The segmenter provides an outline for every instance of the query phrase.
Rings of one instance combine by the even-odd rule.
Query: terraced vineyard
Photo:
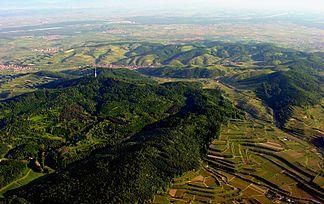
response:
[[[312,202],[318,203],[323,202],[324,193],[323,160],[316,150],[304,141],[287,134],[269,124],[257,121],[232,120],[230,124],[223,128],[220,138],[216,140],[210,145],[207,156],[202,167],[199,171],[188,173],[181,177],[173,180],[167,195],[159,195],[155,196],[153,203],[187,203],[191,202],[198,203],[242,202],[249,203],[272,203],[275,201],[307,203]]]

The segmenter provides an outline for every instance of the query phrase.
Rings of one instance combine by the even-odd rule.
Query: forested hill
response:
[[[199,166],[201,157],[206,152],[209,142],[218,136],[221,123],[226,123],[228,118],[240,117],[240,112],[216,90],[202,90],[199,84],[195,84],[180,82],[159,85],[149,79],[132,72],[122,72],[107,75],[103,74],[96,78],[88,77],[65,81],[55,84],[49,84],[46,89],[42,89],[35,92],[11,99],[1,103],[0,113],[0,137],[2,142],[15,147],[5,154],[5,158],[23,166],[25,158],[34,157],[39,163],[38,168],[45,170],[49,168],[58,171],[54,173],[36,180],[23,187],[5,193],[7,200],[24,201],[35,203],[83,203],[104,202],[108,200],[114,203],[130,203],[143,202],[152,198],[155,193],[167,187],[172,178]],[[18,175],[9,175],[2,167],[0,178],[5,178],[10,182],[9,178],[15,179]],[[9,169],[12,164],[8,162]]]
[[[250,84],[248,89],[256,92],[258,97],[275,111],[275,118],[281,127],[285,124],[286,120],[290,118],[292,108],[298,106],[313,105],[317,103],[317,99],[322,97],[322,91],[317,87],[321,81],[324,66],[323,53],[307,53],[285,48],[277,47],[271,44],[255,43],[250,44],[221,42],[200,41],[175,44],[166,44],[142,42],[133,42],[98,44],[81,45],[73,47],[69,50],[61,51],[44,56],[24,60],[14,63],[25,66],[31,64],[42,69],[54,69],[61,68],[65,70],[58,74],[42,72],[34,74],[29,73],[24,76],[14,76],[9,79],[3,80],[0,92],[0,100],[16,96],[27,90],[32,91],[39,88],[38,84],[48,80],[56,81],[43,87],[55,86],[64,78],[73,76],[72,78],[87,74],[91,70],[86,68],[95,67],[136,69],[137,72],[150,76],[162,78],[191,79],[205,79],[219,81],[227,85]],[[297,92],[301,94],[308,102],[301,102]],[[304,87],[303,82],[309,82],[304,85],[314,84],[309,89]],[[276,87],[280,87],[280,92],[276,93],[279,89],[268,92]],[[128,79],[137,78],[134,76],[128,76]],[[71,69],[71,67],[78,67],[78,69]],[[272,94],[281,96],[269,96]],[[73,82],[78,83],[78,79]]]
[[[23,66],[30,66],[31,64],[35,67],[50,69],[56,69],[60,67],[68,68],[81,66],[94,65],[100,66],[101,65],[125,66],[142,67],[174,67],[179,68],[198,67],[202,68],[211,67],[217,65],[228,65],[245,62],[257,62],[261,65],[266,66],[271,66],[284,65],[288,63],[295,63],[300,64],[300,60],[307,64],[312,64],[316,69],[323,68],[324,64],[323,57],[323,53],[306,53],[290,49],[282,48],[269,44],[259,43],[253,44],[217,42],[204,41],[200,42],[193,42],[174,44],[168,44],[137,42],[114,43],[83,45],[72,46],[70,49],[58,51],[57,53],[38,55],[24,59],[24,58],[5,62],[8,64],[15,64]]]
[[[265,101],[267,105],[271,107],[274,111],[276,120],[282,128],[287,121],[292,115],[293,111],[293,108],[297,106],[302,107],[313,106],[317,104],[321,101],[324,96],[323,82],[323,77],[319,76],[315,76],[308,73],[304,70],[290,70],[292,71],[281,72],[276,72],[268,75],[262,76],[253,77],[249,79],[243,80],[239,83],[246,85],[256,87],[256,92],[259,97]]]

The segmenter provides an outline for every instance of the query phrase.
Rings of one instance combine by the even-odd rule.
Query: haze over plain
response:
[[[164,10],[165,9],[169,10],[178,9],[201,9],[205,8],[214,9],[220,8],[237,9],[255,9],[278,10],[299,10],[308,11],[306,10],[315,11],[324,11],[324,1],[320,0],[245,0],[178,0],[174,1],[170,0],[157,0],[153,1],[147,0],[109,0],[96,0],[92,1],[84,0],[72,0],[68,1],[58,0],[20,0],[4,1],[2,0],[2,10],[5,9],[48,8],[118,8],[122,9],[124,8],[146,10],[149,8],[152,9]]]

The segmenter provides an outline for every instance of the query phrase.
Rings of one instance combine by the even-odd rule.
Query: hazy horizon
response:
[[[177,10],[184,10],[225,9],[232,10],[243,9],[266,10],[291,10],[314,11],[324,11],[324,0],[172,0],[156,0],[154,1],[146,0],[95,0],[91,1],[87,0],[72,0],[68,1],[64,0],[12,0],[9,2],[2,2],[0,3],[2,10],[21,9],[32,9],[55,8],[65,8],[69,9],[86,8],[124,9],[128,9],[137,11],[156,10],[168,10],[172,11]]]

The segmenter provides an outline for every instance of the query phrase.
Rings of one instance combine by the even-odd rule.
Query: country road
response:
[[[5,190],[15,183],[17,183],[27,178],[31,172],[32,171],[30,168],[29,171],[26,173],[27,174],[22,177],[12,182],[4,187],[0,189],[0,194]]]

